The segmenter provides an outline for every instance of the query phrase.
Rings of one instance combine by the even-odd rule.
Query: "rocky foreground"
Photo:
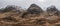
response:
[[[20,9],[16,6],[7,6],[6,8],[2,9],[0,9],[0,26],[60,26],[60,11],[58,11],[58,9],[54,6],[53,5],[49,7],[48,7],[46,11],[43,11],[41,7],[37,6],[36,4],[32,4],[27,10],[22,10]]]

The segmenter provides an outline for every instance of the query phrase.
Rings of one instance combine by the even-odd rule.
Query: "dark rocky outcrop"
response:
[[[9,5],[7,6],[3,9],[0,9],[0,13],[3,13],[11,11],[16,11],[17,13],[21,11],[17,9],[19,8],[18,7],[13,5]]]
[[[60,24],[56,24],[53,26],[60,26]]]
[[[35,24],[40,24],[41,25],[46,24],[46,19],[44,18],[42,18],[36,21],[38,22]]]
[[[48,7],[47,9],[47,13],[50,15],[59,15],[60,12],[59,11],[56,7],[52,5],[53,6]]]
[[[16,10],[16,7],[14,6],[8,6],[3,10],[7,11]]]
[[[35,4],[31,4],[29,8],[28,7],[27,12],[23,13],[22,17],[24,18],[26,16],[31,17],[35,15],[35,16],[43,12],[43,11],[40,7]],[[30,16],[30,14],[31,14],[31,15]]]
[[[0,11],[0,13],[3,13],[4,11],[3,12],[4,8],[1,8]]]
[[[40,7],[35,4],[32,4],[27,10],[29,13],[34,14],[38,14],[42,12],[43,11]]]
[[[14,18],[10,16],[6,17],[1,19],[1,20],[9,22],[16,22],[18,21]]]

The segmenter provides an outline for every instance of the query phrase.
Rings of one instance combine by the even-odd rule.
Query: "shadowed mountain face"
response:
[[[27,17],[25,16],[32,17],[33,17],[37,15],[39,15],[44,11],[40,8],[42,7],[40,7],[35,4],[31,4],[29,8],[28,7],[27,12],[22,15],[23,18],[24,16]]]
[[[40,9],[42,8],[36,5],[37,4],[32,4],[28,9],[27,11],[32,14],[38,14],[42,12],[44,10]]]
[[[54,14],[58,15],[59,14],[59,10],[54,6],[53,5],[47,8],[47,10],[48,14],[51,15],[56,15]]]

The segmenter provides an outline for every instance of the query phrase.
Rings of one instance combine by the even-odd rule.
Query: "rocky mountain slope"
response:
[[[52,5],[53,6],[48,7],[46,11],[43,11],[41,7],[37,6],[36,4],[32,4],[27,10],[21,10],[21,8],[19,8],[16,6],[7,6],[6,8],[2,9],[0,9],[0,26],[60,26],[60,12],[56,7]],[[20,10],[19,11],[19,9],[20,9]]]

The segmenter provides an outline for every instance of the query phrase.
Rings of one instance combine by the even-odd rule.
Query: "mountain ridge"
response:
[[[55,24],[60,24],[60,11],[56,9],[58,8],[54,7],[56,6],[48,7],[46,11],[43,11],[41,7],[37,6],[36,4],[32,4],[27,10],[19,10],[15,7],[11,6],[8,7],[3,10],[0,10],[0,24],[1,22],[0,26],[55,26]]]

